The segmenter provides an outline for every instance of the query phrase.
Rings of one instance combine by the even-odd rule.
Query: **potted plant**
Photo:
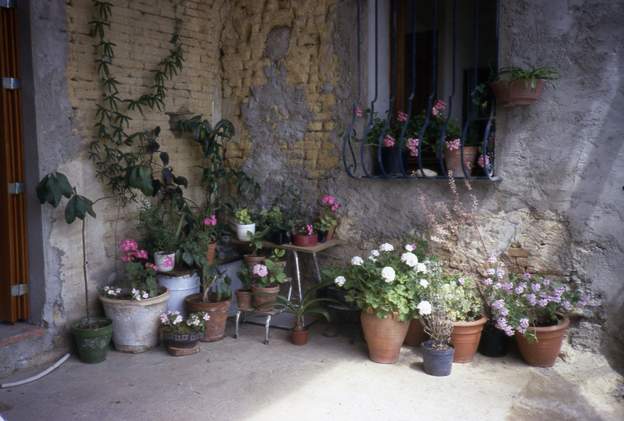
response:
[[[311,247],[315,246],[318,242],[318,237],[314,229],[313,224],[306,223],[304,224],[299,224],[295,226],[295,230],[293,233],[292,240],[294,245],[302,247]]]
[[[204,325],[211,317],[205,312],[198,312],[192,313],[185,319],[178,311],[168,311],[160,315],[160,323],[163,340],[169,353],[173,355],[184,355],[186,354],[176,352],[181,349],[186,350],[191,349],[196,347],[198,342],[203,335]]]
[[[491,281],[493,286],[495,278],[499,282],[506,278],[507,272],[504,262],[493,256],[486,261],[484,272],[485,278],[477,285],[480,289],[481,296],[485,299],[485,303],[484,310],[487,315],[488,320],[484,327],[478,350],[482,354],[489,357],[501,357],[506,355],[508,351],[508,345],[510,337],[502,330],[497,328],[495,319],[492,314],[489,304],[493,299],[487,297],[485,293],[489,290],[489,287],[483,286],[483,281],[487,284]]]
[[[472,361],[479,345],[482,331],[487,319],[483,314],[483,305],[475,281],[467,276],[442,275],[432,282],[431,290],[444,302],[446,312],[453,322],[453,328],[451,342],[454,348],[454,363],[466,363]]]
[[[559,75],[555,69],[548,67],[532,67],[528,68],[514,67],[507,67],[499,71],[495,80],[490,86],[499,104],[508,107],[519,105],[529,105],[535,102],[541,96],[545,81],[558,79]]]
[[[279,206],[274,205],[270,209],[263,211],[262,217],[265,225],[268,232],[267,237],[268,240],[275,244],[281,245],[290,242],[290,232],[291,228],[283,211]]]
[[[36,190],[38,198],[41,204],[47,203],[56,208],[61,202],[63,196],[68,199],[65,209],[65,223],[72,224],[77,217],[81,222],[82,271],[85,296],[85,317],[71,325],[71,330],[80,360],[87,363],[98,363],[105,360],[111,339],[113,326],[111,319],[92,317],[89,305],[89,280],[88,263],[86,244],[86,217],[90,214],[93,218],[97,217],[92,207],[98,200],[94,202],[87,198],[78,194],[76,188],[71,186],[66,176],[59,172],[52,172],[44,177],[38,184]]]
[[[333,239],[338,224],[337,211],[341,206],[333,195],[324,195],[321,199],[321,207],[318,225],[318,237],[320,242],[324,242]]]
[[[287,277],[283,265],[268,258],[264,264],[256,264],[252,269],[252,292],[254,308],[259,311],[267,312],[272,311],[277,300],[281,283],[287,282]]]
[[[422,344],[423,358],[423,368],[426,373],[433,376],[446,376],[450,375],[452,368],[454,349],[450,342],[453,329],[453,321],[446,309],[443,301],[437,297],[433,296],[431,301],[423,300],[417,305],[418,311],[421,317],[425,327],[425,331],[431,339],[427,340]]]
[[[236,290],[235,294],[236,294],[237,305],[240,311],[249,311],[253,310],[252,301],[252,289],[253,277],[250,269],[247,265],[242,265],[240,271],[239,269],[238,277],[242,284],[242,288]]]
[[[206,252],[206,260],[209,266],[214,263],[216,257],[218,232],[217,225],[218,224],[216,214],[212,213],[210,215],[203,218],[202,223],[202,228],[200,232],[201,239],[208,244]]]
[[[167,304],[170,294],[165,288],[158,286],[156,279],[156,266],[148,261],[148,251],[139,248],[137,242],[131,239],[127,239],[121,242],[120,249],[122,253],[121,259],[124,263],[125,274],[124,279],[119,281],[119,285],[104,287],[99,297],[108,318],[112,320],[113,326],[113,341],[115,348],[121,351],[134,353],[143,352],[155,346],[158,341],[159,316],[167,310]]]
[[[299,302],[290,300],[286,297],[278,296],[278,307],[293,315],[295,320],[291,334],[291,340],[294,345],[304,345],[308,343],[309,331],[305,326],[304,319],[305,315],[315,315],[320,316],[327,320],[331,319],[329,313],[322,304],[336,301],[328,298],[317,298],[317,291],[328,286],[328,283],[321,283],[306,290],[303,295],[303,299]]]
[[[240,241],[250,241],[256,229],[256,224],[253,222],[251,214],[247,208],[243,208],[239,209],[235,212],[236,229],[237,237]]]
[[[194,294],[185,298],[186,306],[189,313],[204,312],[211,317],[205,321],[204,335],[200,339],[205,342],[212,342],[220,340],[224,337],[227,318],[232,296],[230,286],[231,280],[215,269],[211,276],[204,276],[204,281],[202,286],[203,290],[202,294]]]
[[[376,250],[372,250],[366,260],[356,255],[351,260],[351,265],[343,269],[343,274],[336,277],[334,281],[337,286],[347,289],[346,300],[355,304],[361,311],[361,321],[371,360],[380,363],[394,363],[398,360],[400,349],[403,343],[418,302],[427,287],[425,283],[419,282],[435,267],[430,261],[420,262],[415,253],[397,251],[390,243],[384,243]]]
[[[266,231],[259,231],[249,236],[249,243],[250,253],[243,255],[244,260],[248,267],[251,268],[257,264],[262,263],[267,259],[259,253],[263,248],[263,239]]]
[[[176,256],[181,240],[182,231],[185,224],[185,214],[170,204],[164,201],[153,204],[148,204],[139,211],[138,217],[139,221],[138,226],[138,230],[141,235],[142,242],[147,250],[153,250],[154,263],[158,272],[170,272],[174,270],[176,261]]]
[[[496,322],[496,327],[504,332],[509,336],[515,336],[518,347],[523,358],[529,365],[540,367],[553,367],[559,354],[564,336],[569,326],[570,321],[567,315],[575,309],[581,308],[585,303],[585,299],[581,299],[581,295],[564,284],[547,278],[526,273],[521,276],[512,275],[507,281],[502,281],[488,277],[482,280],[483,289],[488,301],[493,318]]]

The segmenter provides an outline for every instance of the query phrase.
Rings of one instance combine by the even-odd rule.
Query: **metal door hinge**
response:
[[[3,77],[2,80],[2,85],[3,89],[10,90],[16,90],[20,88],[20,80],[15,78],[9,77]]]
[[[24,192],[24,183],[20,182],[15,182],[13,183],[9,183],[8,186],[8,190],[9,194],[16,195]]]
[[[15,0],[0,0],[0,8],[14,8],[15,6]]]
[[[28,292],[28,285],[26,284],[17,284],[12,286],[11,287],[11,296],[14,297],[22,296],[27,294]]]

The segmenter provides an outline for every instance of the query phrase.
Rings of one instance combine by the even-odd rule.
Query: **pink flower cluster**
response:
[[[442,100],[437,100],[432,108],[432,115],[435,117],[441,117],[446,109],[446,103]]]
[[[306,231],[308,236],[309,236],[313,235],[314,231],[313,225],[311,224],[307,224],[306,227]]]
[[[387,148],[391,148],[395,146],[396,142],[395,138],[392,136],[388,134],[384,137],[383,142],[383,146]]]
[[[255,266],[254,264],[252,271],[253,275],[263,278],[267,276],[268,274],[268,267],[262,264],[256,264]]]
[[[409,153],[412,157],[418,157],[419,151],[419,144],[420,140],[417,138],[408,138],[406,144],[406,148],[408,149]]]
[[[461,146],[461,140],[458,138],[456,138],[452,140],[446,142],[446,146],[448,150],[452,151],[459,150]]]
[[[134,240],[128,239],[121,241],[120,248],[123,253],[125,253],[121,256],[121,260],[125,262],[130,262],[135,259],[148,260],[148,251],[138,248],[138,243]]]
[[[402,123],[407,122],[409,117],[408,114],[402,111],[398,111],[397,114],[397,121],[402,122]]]
[[[490,165],[490,161],[489,156],[482,154],[479,157],[477,162],[480,167],[483,168]]]
[[[356,106],[354,110],[356,118],[362,118],[364,115],[364,113],[360,106]]]
[[[217,219],[215,214],[213,214],[209,217],[207,217],[203,220],[203,224],[206,226],[216,226],[217,224]]]
[[[332,212],[336,212],[341,206],[338,202],[335,196],[329,195],[324,195],[321,200],[322,204],[330,208]]]

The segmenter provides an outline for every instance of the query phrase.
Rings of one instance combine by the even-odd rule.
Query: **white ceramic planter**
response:
[[[163,286],[169,291],[170,295],[167,307],[167,310],[178,311],[185,315],[186,315],[184,300],[189,295],[200,293],[200,279],[197,272],[193,272],[179,275],[158,275],[157,277],[159,285]]]
[[[169,272],[173,270],[175,266],[175,253],[156,252],[154,255],[154,261],[157,268],[157,271],[162,272]]]
[[[117,350],[124,352],[138,353],[143,352],[157,345],[159,334],[159,315],[166,311],[170,293],[166,292],[156,297],[139,301],[114,299],[103,296],[99,297],[103,305],[106,316],[113,321],[113,342]]]
[[[236,226],[237,236],[240,241],[250,241],[252,235],[255,234],[256,226],[255,222],[252,224],[236,224]]]

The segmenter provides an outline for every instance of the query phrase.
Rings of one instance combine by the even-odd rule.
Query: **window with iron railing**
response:
[[[495,75],[498,64],[498,0],[357,0],[356,27],[358,85],[352,118],[343,138],[343,164],[351,177],[397,179],[447,178],[450,171],[456,177],[492,180],[498,180],[495,174],[495,105],[488,88],[488,81]],[[363,79],[366,83],[367,102],[363,104]],[[366,79],[361,73],[365,59]]]

